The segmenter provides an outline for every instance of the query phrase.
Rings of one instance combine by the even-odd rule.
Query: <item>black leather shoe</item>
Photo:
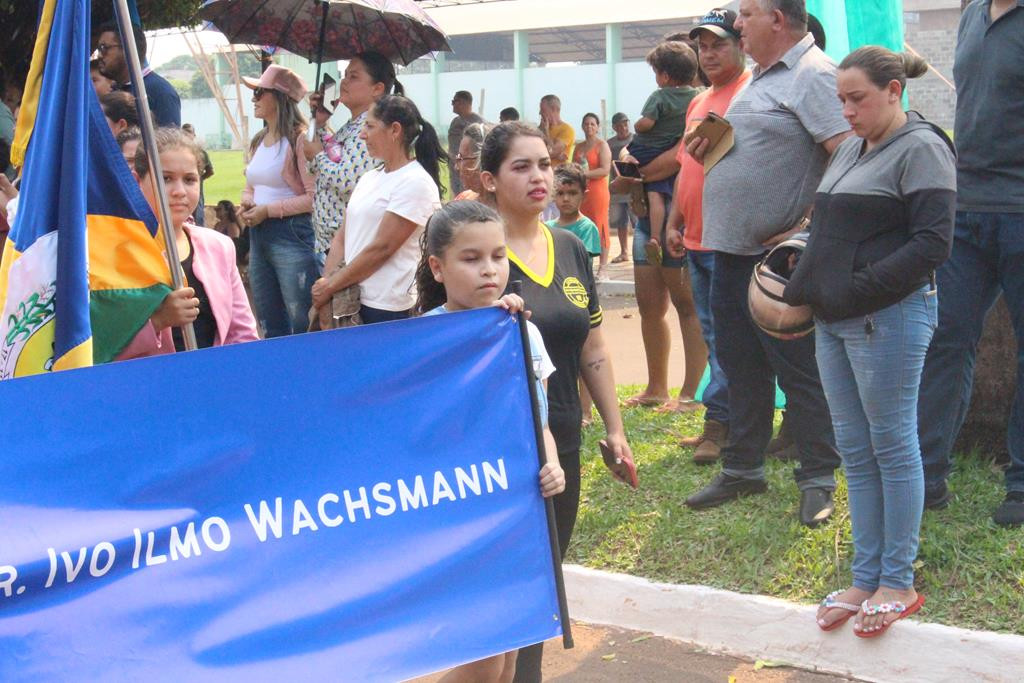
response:
[[[767,491],[767,483],[761,479],[749,479],[734,477],[720,472],[708,485],[685,500],[685,504],[692,509],[702,509],[714,507],[746,495],[758,494]]]
[[[993,519],[996,524],[1007,527],[1014,526],[1019,526],[1024,524],[1024,492],[1016,491],[1007,492],[1004,502],[993,512]]]
[[[830,517],[834,509],[834,504],[831,490],[823,488],[809,488],[801,491],[800,512],[800,520],[803,525],[813,528],[819,525]]]
[[[952,495],[947,486],[944,480],[940,485],[929,488],[925,487],[924,502],[924,508],[932,510],[941,510],[947,508],[952,499]]]

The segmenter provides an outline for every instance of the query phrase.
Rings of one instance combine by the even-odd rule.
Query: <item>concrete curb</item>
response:
[[[617,280],[609,280],[597,283],[598,298],[609,296],[631,296],[635,294],[635,285],[633,281]]]
[[[762,596],[742,594],[700,586],[657,583],[648,580],[566,564],[564,570],[571,617],[586,622],[652,632],[657,635],[682,640],[712,650],[748,658],[781,661],[798,667],[848,676],[868,681],[899,681],[903,683],[959,683],[973,681],[1017,683],[1024,679],[1024,637],[964,629],[909,620],[902,621],[879,639],[856,639],[849,624],[834,632],[822,632],[814,622],[815,607]]]

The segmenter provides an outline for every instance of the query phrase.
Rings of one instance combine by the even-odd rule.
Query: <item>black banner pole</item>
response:
[[[562,623],[563,635],[563,648],[568,649],[574,648],[562,569],[562,564],[553,504],[551,497],[544,499],[549,538],[559,609],[559,617]],[[532,359],[532,354],[524,311],[520,311],[517,315],[527,380],[532,409],[534,429],[540,467],[546,465],[545,448],[536,383]],[[517,280],[510,283],[511,292],[522,296],[522,282]]]

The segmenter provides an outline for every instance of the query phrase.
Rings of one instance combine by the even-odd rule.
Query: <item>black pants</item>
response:
[[[833,433],[831,418],[818,373],[813,333],[796,340],[779,340],[764,333],[752,322],[747,301],[750,277],[761,256],[742,256],[716,252],[712,279],[711,296],[717,358],[728,382],[730,429],[728,445],[722,450],[722,470],[739,476],[749,471],[751,478],[760,478],[764,462],[764,451],[771,437],[775,400],[775,376],[786,395],[787,419],[799,451],[800,465],[794,473],[798,485],[834,488],[834,471],[840,463]]]
[[[574,527],[579,506],[581,479],[580,464],[580,451],[577,449],[572,451],[559,453],[560,464],[565,473],[566,487],[564,491],[553,498],[560,553],[564,559]],[[520,649],[517,659],[514,683],[538,683],[542,680],[541,667],[543,652],[543,643],[540,643]]]

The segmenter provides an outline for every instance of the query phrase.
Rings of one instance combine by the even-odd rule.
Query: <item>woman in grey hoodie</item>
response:
[[[810,304],[816,316],[816,356],[847,478],[854,546],[852,587],[829,594],[816,615],[821,629],[834,630],[856,613],[854,633],[862,638],[879,636],[895,621],[919,610],[925,599],[914,590],[912,564],[917,555],[924,491],[917,425],[917,398],[924,358],[937,322],[937,299],[933,270],[950,255],[955,210],[955,161],[953,145],[943,131],[901,106],[906,79],[924,75],[926,66],[922,59],[871,45],[854,51],[841,63],[837,76],[838,94],[855,135],[839,145],[817,191],[809,241],[784,295],[789,304]]]

